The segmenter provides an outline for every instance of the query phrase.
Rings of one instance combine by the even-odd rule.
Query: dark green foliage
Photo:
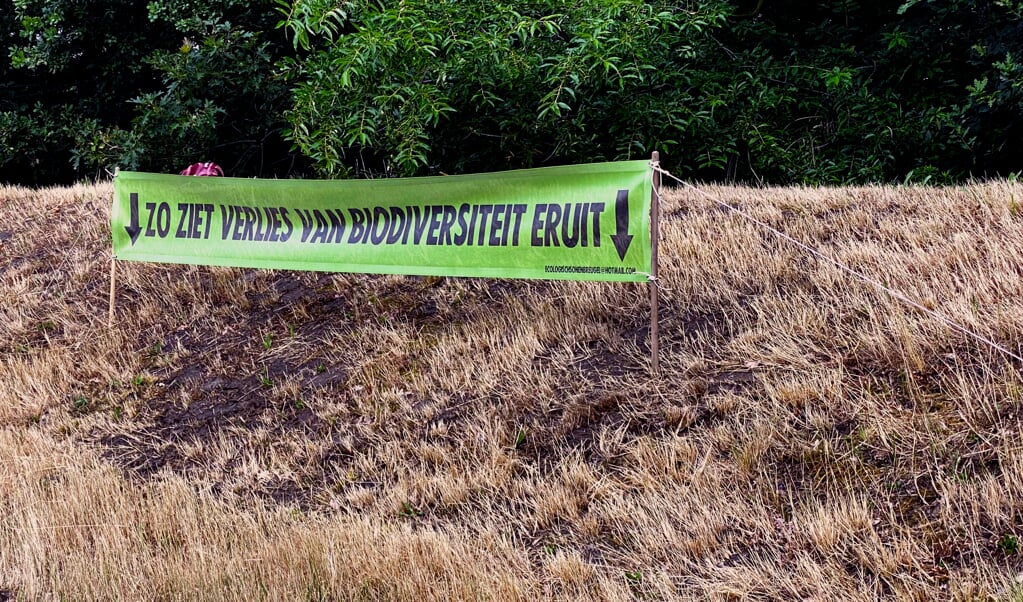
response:
[[[78,175],[70,163],[70,153],[81,126],[91,120],[115,125],[126,121],[124,104],[140,87],[152,85],[154,78],[143,69],[142,60],[150,44],[168,43],[172,38],[170,29],[150,27],[145,5],[127,0],[95,2],[19,0],[4,4],[4,40],[9,50],[0,69],[5,84],[0,92],[0,173],[4,180],[35,184],[69,181]]]
[[[752,37],[741,38],[739,46],[769,48],[773,56],[791,65],[806,65],[802,73],[818,72],[824,86],[812,87],[812,77],[797,78],[795,85],[801,109],[788,123],[778,119],[793,147],[810,149],[814,158],[794,163],[795,169],[787,179],[768,174],[770,181],[846,182],[851,181],[915,181],[950,182],[972,176],[1006,175],[1023,167],[1023,162],[998,149],[1020,131],[1020,111],[1004,110],[984,121],[974,90],[977,76],[999,71],[997,63],[1009,54],[1023,50],[1023,24],[1018,5],[1010,2],[979,3],[962,0],[917,0],[877,3],[847,0],[834,3],[802,5],[783,2],[769,5],[761,25]],[[766,60],[761,62],[767,82],[782,79]],[[1005,95],[996,102],[1002,109],[1013,102]]]
[[[0,92],[0,181],[50,183],[100,175],[114,166],[170,172],[202,159],[220,162],[230,175],[293,175],[296,157],[326,177],[452,173],[643,157],[659,149],[667,167],[680,176],[756,183],[943,182],[1020,172],[1023,162],[1015,147],[1023,137],[1023,2],[947,0],[800,2],[793,0],[707,0],[695,2],[616,0],[497,2],[438,0],[299,0],[223,1],[210,5],[191,0],[126,1],[18,0],[0,6]]]
[[[176,171],[190,163],[207,160],[218,162],[232,175],[266,175],[274,172],[275,166],[266,163],[280,159],[282,143],[278,132],[283,127],[281,112],[288,99],[288,90],[282,81],[273,76],[274,57],[268,44],[261,41],[257,34],[222,23],[203,24],[196,41],[188,37],[175,49],[154,51],[146,60],[161,76],[162,89],[145,93],[131,100],[135,116],[129,128],[99,130],[77,144],[75,158],[90,166],[113,164],[132,169],[142,168],[153,171]],[[91,146],[88,141],[99,139],[99,143]]]
[[[81,2],[70,0],[20,0],[0,10],[5,46],[10,49],[0,66],[4,83],[0,91],[0,180],[32,184],[64,182],[85,176],[96,177],[116,166],[160,171],[177,170],[197,160],[217,160],[234,175],[266,175],[289,170],[291,158],[279,134],[288,91],[274,73],[278,47],[287,48],[285,37],[275,30],[272,3],[226,0],[215,5],[188,0]],[[280,42],[276,47],[263,37]]]
[[[162,86],[154,91],[144,91],[132,100],[135,116],[126,136],[141,148],[141,152],[114,156],[122,166],[159,171],[176,171],[188,164],[199,161],[214,161],[222,165],[229,175],[284,175],[291,169],[292,158],[279,134],[284,125],[283,114],[290,96],[287,86],[275,73],[275,64],[287,49],[285,37],[274,28],[276,19],[270,1],[256,2],[225,0],[213,11],[208,3],[195,0],[163,0],[148,3],[152,22],[167,21],[182,36],[174,47],[154,49],[145,60],[159,76]]]
[[[736,126],[729,134],[736,139],[736,148],[725,168],[727,177],[748,181],[827,183],[889,181],[913,174],[948,179],[954,176],[936,166],[958,166],[969,151],[969,134],[963,125],[963,109],[950,88],[955,87],[941,77],[942,61],[920,62],[921,47],[909,52],[911,35],[905,32],[895,5],[882,6],[849,1],[796,7],[770,5],[764,14],[732,26],[727,44],[744,50],[734,56],[745,77],[741,94],[728,96],[727,108],[734,116],[726,120]]]
[[[66,180],[71,176],[67,152],[56,162],[54,158],[70,146],[69,122],[77,115],[90,113],[109,117],[108,104],[99,100],[116,94],[123,80],[109,69],[118,62],[120,50],[130,54],[133,50],[117,48],[110,27],[90,24],[85,5],[80,3],[39,3],[20,1],[0,4],[0,34],[5,50],[0,57],[0,173],[1,179],[30,183],[42,183]],[[123,23],[130,25],[137,15],[126,2],[110,2],[112,10],[124,9]],[[95,19],[100,22],[106,16],[98,10]],[[96,60],[104,53],[111,57],[109,61]]]

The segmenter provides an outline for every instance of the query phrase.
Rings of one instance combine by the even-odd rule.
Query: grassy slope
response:
[[[1023,562],[1023,464],[1020,366],[784,244],[691,192],[670,193],[666,204],[662,251],[662,378],[650,378],[645,371],[647,313],[645,288],[625,285],[305,274],[121,263],[117,328],[106,328],[109,252],[106,219],[110,187],[40,190],[0,189],[0,599],[418,599],[862,599],[1021,598],[1016,581]],[[1019,352],[1023,344],[1023,186],[992,184],[951,189],[706,189]]]

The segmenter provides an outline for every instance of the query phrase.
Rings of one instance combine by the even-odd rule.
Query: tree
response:
[[[323,175],[402,174],[485,170],[559,163],[646,157],[653,147],[671,153],[685,142],[683,134],[698,133],[711,112],[697,102],[699,80],[678,75],[715,47],[710,33],[724,24],[727,11],[724,2],[708,1],[683,9],[673,2],[624,0],[543,1],[507,3],[412,0],[398,3],[352,2],[318,11],[300,11],[303,3],[292,4],[285,22],[298,44],[312,47],[308,56],[288,62],[289,75],[295,84],[288,135]]]
[[[740,141],[728,169],[740,179],[774,182],[834,183],[892,181],[954,182],[972,176],[1006,175],[1023,167],[1023,162],[1005,151],[1008,143],[1021,135],[1020,77],[1013,60],[1023,49],[1023,20],[1018,0],[981,3],[964,0],[911,0],[907,2],[868,3],[851,0],[820,4],[780,0],[762,2],[745,18],[731,22],[723,42],[735,50],[735,63],[751,82],[748,92],[738,99],[736,138]]]
[[[779,183],[834,183],[913,180],[950,182],[974,174],[1005,174],[1023,165],[1005,150],[1020,135],[1021,13],[1019,0],[979,4],[962,0],[912,0],[908,2],[866,3],[855,0],[819,4],[783,0],[729,3],[612,1],[502,3],[405,1],[401,2],[281,2],[295,43],[310,51],[286,65],[295,88],[288,135],[324,176],[481,170],[645,156],[656,147],[679,176]]]
[[[0,140],[4,153],[2,168],[4,180],[36,183],[72,180],[75,174],[70,163],[70,152],[79,120],[94,119],[115,123],[124,120],[118,100],[127,100],[132,92],[151,79],[141,67],[146,37],[156,42],[168,39],[166,31],[147,27],[145,7],[126,0],[97,3],[20,0],[4,7],[4,41],[10,50],[4,58],[4,95],[0,101]]]
[[[683,177],[763,183],[951,182],[974,176],[1006,175],[1023,170],[1023,161],[1013,147],[1023,135],[1023,0],[904,0],[875,3],[850,0],[814,4],[795,0],[529,0],[525,2],[430,0],[227,0],[211,5],[193,0],[128,1],[16,0],[0,8],[0,112],[0,181],[43,184],[100,176],[115,166],[168,172],[200,160],[216,160],[233,175],[286,176],[305,172],[306,162],[325,177],[450,173],[644,157],[657,148],[667,168]]]
[[[274,65],[290,47],[274,26],[277,19],[270,1],[254,2],[227,0],[213,6],[192,0],[153,0],[147,4],[122,0],[101,3],[70,0],[19,0],[2,15],[10,62],[3,66],[12,79],[0,99],[0,145],[20,151],[8,154],[0,178],[27,183],[68,181],[85,176],[97,176],[114,167],[174,172],[190,162],[215,159],[235,175],[282,175],[290,169],[292,157],[280,134],[289,91],[274,71]]]

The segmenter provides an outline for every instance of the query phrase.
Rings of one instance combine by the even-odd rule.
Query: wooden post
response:
[[[116,288],[115,289],[116,283],[115,277],[116,273],[115,269],[116,265],[116,259],[112,254],[111,258],[110,269],[110,288],[108,314],[108,327],[113,327],[115,310]]]
[[[114,248],[110,249],[110,305],[106,312],[106,328],[110,329],[114,328],[114,306],[116,302],[118,293],[115,276],[117,275],[117,266],[118,258],[114,256]],[[114,179],[116,180],[121,173],[121,167],[114,167]]]
[[[659,288],[658,251],[660,219],[659,198],[661,182],[661,175],[657,168],[659,168],[659,151],[652,151],[651,163],[654,168],[652,175],[651,222],[651,280],[649,284],[650,304],[650,336],[651,370],[654,376],[659,375],[659,321],[658,317],[659,303]]]

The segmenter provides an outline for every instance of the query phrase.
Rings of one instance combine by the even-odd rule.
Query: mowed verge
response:
[[[1020,418],[1023,377],[1007,358],[789,246],[700,196],[681,190],[666,193],[661,252],[661,378],[646,373],[648,313],[645,287],[639,285],[364,276],[119,263],[117,325],[106,325],[109,259],[109,185],[42,190],[0,189],[0,598],[163,599],[591,599],[669,598],[986,599],[1020,595],[1023,482]],[[992,183],[956,188],[704,189],[1013,350],[1023,348],[1023,185]]]

